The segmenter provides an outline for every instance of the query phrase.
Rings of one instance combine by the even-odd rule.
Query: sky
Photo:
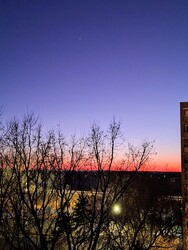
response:
[[[55,128],[59,124],[66,135],[87,133],[93,122],[98,123],[105,130],[114,116],[121,123],[122,131],[127,141],[137,145],[144,140],[155,141],[155,150],[157,154],[153,159],[154,170],[173,171],[180,171],[180,133],[179,102],[188,101],[188,1],[184,0],[56,0],[27,1],[23,0],[0,0],[0,105],[3,109],[3,120],[8,121],[12,116],[21,117],[30,110],[36,114],[47,129]]]

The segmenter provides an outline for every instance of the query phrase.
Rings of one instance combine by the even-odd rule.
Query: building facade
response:
[[[182,169],[181,167],[182,173],[182,188],[183,208],[183,249],[186,250],[188,249],[188,102],[181,102],[180,105],[180,114],[181,134],[181,163]]]

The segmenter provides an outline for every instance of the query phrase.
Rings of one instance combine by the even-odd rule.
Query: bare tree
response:
[[[76,215],[78,219],[81,215],[78,216],[78,208],[71,218],[69,215],[69,227],[68,231],[69,239],[69,249],[105,249],[105,238],[112,219],[111,216],[113,206],[121,200],[123,195],[129,188],[134,178],[137,171],[141,170],[142,166],[148,161],[153,149],[153,144],[144,142],[140,147],[136,148],[130,145],[129,146],[129,153],[124,154],[126,158],[117,164],[117,158],[120,149],[124,149],[123,140],[120,129],[120,124],[114,120],[110,125],[107,132],[102,131],[99,126],[93,125],[91,129],[91,133],[88,138],[87,142],[88,150],[88,160],[90,168],[93,172],[93,183],[94,181],[93,189],[90,190],[85,197],[83,196],[79,197],[78,203],[83,205],[82,208],[82,215],[84,215],[83,224],[81,223],[75,227],[74,221]],[[133,170],[129,175],[123,176],[121,171],[114,172],[120,165],[124,171],[127,170]]]
[[[137,186],[137,181],[136,179],[132,188],[129,187],[120,204],[124,208],[121,214],[114,214],[111,219],[110,225],[106,231],[106,245],[108,245],[107,249],[128,249],[133,250],[138,249],[143,250],[156,248],[161,249],[168,247],[168,249],[175,249],[181,245],[181,200],[173,197],[165,197],[158,194],[152,188],[152,187],[143,183],[142,185],[148,190],[145,190]]]
[[[60,132],[57,136],[53,131],[47,133],[45,137],[42,133],[42,128],[32,114],[28,115],[20,122],[15,119],[11,121],[7,129],[7,133],[1,143],[1,177],[0,175],[1,187],[0,193],[1,201],[0,205],[1,217],[1,223],[0,230],[1,234],[12,249],[27,249],[31,248],[38,249],[54,249],[61,233],[58,222],[62,220],[62,214],[69,209],[70,201],[75,191],[69,185],[68,189],[64,179],[64,170],[74,172],[82,160],[82,146],[73,140],[72,145],[67,146]]]
[[[91,250],[102,249],[137,249],[142,247],[148,249],[154,245],[160,233],[170,227],[161,215],[163,211],[160,205],[163,201],[151,195],[143,205],[143,200],[135,187],[135,181],[138,173],[149,161],[153,153],[153,142],[143,142],[138,148],[129,144],[127,151],[120,128],[120,124],[113,120],[106,132],[96,125],[92,125],[91,132],[87,138],[77,139],[74,135],[68,143],[60,132],[49,131],[46,135],[33,114],[25,117],[21,122],[14,119],[7,126],[2,129],[0,144],[0,234],[9,249],[42,249],[46,250],[53,249],[77,250],[87,249]],[[153,207],[160,207],[157,211]],[[83,187],[87,186],[87,191]]]

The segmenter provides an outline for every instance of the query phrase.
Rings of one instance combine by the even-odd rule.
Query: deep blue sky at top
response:
[[[20,117],[29,110],[38,115],[46,128],[55,128],[58,123],[67,134],[87,132],[92,122],[98,122],[104,129],[113,117],[122,122],[123,131],[128,141],[138,142],[143,139],[155,140],[159,159],[163,159],[162,166],[167,169],[179,161],[180,144],[179,133],[179,101],[188,101],[188,0],[65,0],[27,0],[0,0],[0,104],[4,111],[3,118],[8,121],[13,115]]]

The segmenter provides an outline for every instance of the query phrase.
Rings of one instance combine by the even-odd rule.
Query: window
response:
[[[188,109],[184,109],[184,116],[188,118]]]
[[[187,181],[188,179],[188,171],[187,169],[184,173],[184,176]]]
[[[184,125],[184,132],[188,132],[188,125]]]
[[[184,139],[183,142],[184,147],[188,147],[188,139]]]
[[[184,163],[188,163],[188,155],[185,155],[184,158]]]

